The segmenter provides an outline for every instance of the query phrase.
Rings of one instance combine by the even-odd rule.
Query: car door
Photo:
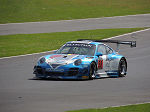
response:
[[[114,58],[115,54],[113,50],[113,49],[108,46],[106,46],[106,51],[107,59],[109,66],[109,71],[113,71],[114,69]]]
[[[106,46],[102,44],[99,44],[97,49],[97,53],[102,53],[103,55],[98,57],[98,71],[100,72],[104,71],[102,72],[109,71],[110,70],[110,66],[109,61],[106,50]]]

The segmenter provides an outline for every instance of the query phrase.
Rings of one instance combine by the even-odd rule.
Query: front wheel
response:
[[[125,76],[127,72],[127,63],[125,58],[122,58],[119,63],[118,71],[119,75],[119,77],[125,77]]]
[[[96,65],[93,61],[90,66],[89,79],[92,80],[95,78],[96,74]]]

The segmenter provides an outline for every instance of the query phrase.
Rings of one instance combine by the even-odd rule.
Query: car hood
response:
[[[73,54],[51,54],[53,55],[49,55],[45,56],[46,62],[49,64],[66,64],[73,63],[75,60],[80,59],[84,61],[84,59],[88,58],[87,55],[83,55]]]

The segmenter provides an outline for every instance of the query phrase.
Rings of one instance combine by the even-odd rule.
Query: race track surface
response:
[[[103,29],[118,28],[129,28],[146,27],[150,27],[150,14],[142,14],[138,15],[122,16],[111,17],[97,18],[86,19],[70,20],[57,21],[39,22],[21,23],[2,24],[0,24],[0,35],[18,34],[24,34],[41,33],[59,32],[77,31],[82,30]]]
[[[85,81],[79,81],[45,80],[33,80],[34,75],[32,73],[32,69],[37,60],[40,56],[45,54],[19,57],[7,59],[0,59],[0,112],[63,112],[67,110],[81,109],[88,108],[99,108],[108,106],[112,106],[130,104],[141,103],[146,102],[150,102],[150,43],[150,30],[137,33],[133,39],[131,36],[127,36],[118,38],[116,39],[127,40],[137,40],[137,48],[132,48],[125,46],[121,46],[121,53],[127,57],[128,63],[128,73],[126,77],[122,78],[110,78],[98,79],[90,81],[89,80]]]

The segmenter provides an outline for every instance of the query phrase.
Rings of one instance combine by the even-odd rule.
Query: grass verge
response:
[[[116,107],[112,107],[101,109],[88,109],[83,110],[69,111],[66,112],[150,112],[150,103],[146,103],[146,104],[132,105],[126,106]]]
[[[11,23],[26,22],[41,21],[66,20],[75,19],[90,18],[118,16],[125,15],[142,14],[146,13],[150,13],[150,0],[0,0],[0,23]]]
[[[106,29],[88,30],[83,31],[65,32],[48,33],[36,34],[26,34],[8,35],[1,35],[0,38],[0,57],[14,56],[18,55],[34,53],[39,52],[48,51],[57,49],[65,43],[65,42],[75,40],[82,38],[83,39],[101,39],[106,38],[131,32],[144,29],[145,28],[123,28],[119,29]]]

